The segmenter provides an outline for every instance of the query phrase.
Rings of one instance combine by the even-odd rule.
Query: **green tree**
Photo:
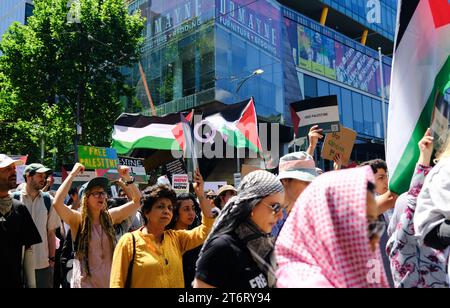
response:
[[[133,66],[140,58],[143,41],[142,32],[145,23],[139,12],[130,15],[123,0],[34,0],[35,10],[25,26],[15,22],[3,37],[0,43],[0,49],[3,54],[0,58],[0,152],[29,154],[32,161],[39,160],[42,141],[45,145],[45,163],[58,166],[62,163],[73,163],[74,140],[76,129],[77,105],[79,106],[79,115],[82,132],[79,144],[101,146],[109,146],[111,142],[111,135],[113,123],[123,109],[119,98],[125,96],[132,100],[135,91],[127,86],[121,68]]]

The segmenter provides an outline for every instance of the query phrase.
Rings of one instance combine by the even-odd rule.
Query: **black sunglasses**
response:
[[[263,204],[272,210],[274,215],[275,215],[280,212],[283,208],[283,206],[279,203],[275,203],[271,205]]]

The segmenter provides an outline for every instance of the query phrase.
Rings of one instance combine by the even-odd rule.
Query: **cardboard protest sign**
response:
[[[298,129],[298,134],[295,135],[299,137],[307,136],[310,128],[315,125],[317,125],[323,130],[323,133],[339,132],[339,111],[337,98],[336,94],[331,96],[320,97],[304,100],[290,104],[291,112],[294,124],[294,129]]]
[[[84,165],[86,169],[92,169],[90,170],[99,169],[110,169],[117,168],[118,163],[118,159],[117,154],[115,149],[111,148],[98,147],[84,146],[78,146],[78,152],[79,162]]]
[[[323,144],[321,157],[328,160],[333,160],[337,153],[341,156],[342,165],[347,167],[353,148],[354,144],[356,140],[357,133],[354,131],[343,126],[340,126],[340,132],[336,132],[327,134]]]
[[[172,177],[172,187],[173,189],[176,193],[178,195],[182,193],[189,193],[189,182],[188,175],[186,174],[173,174]]]

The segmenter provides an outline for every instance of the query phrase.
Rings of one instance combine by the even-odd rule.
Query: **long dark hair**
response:
[[[175,226],[177,221],[179,217],[179,210],[180,212],[182,202],[188,200],[192,200],[194,205],[195,214],[195,218],[193,222],[188,228],[188,230],[190,230],[200,225],[201,223],[201,210],[199,204],[194,196],[194,195],[187,193],[183,193],[178,196],[177,195],[177,200],[174,206],[172,219],[168,226],[167,225],[166,229],[175,229]]]

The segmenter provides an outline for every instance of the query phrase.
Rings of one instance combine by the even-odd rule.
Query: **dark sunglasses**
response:
[[[213,200],[218,196],[214,195],[208,195],[207,194],[206,199]]]
[[[278,214],[283,208],[283,206],[279,203],[275,203],[271,205],[263,204],[272,210],[274,215]]]
[[[381,238],[386,228],[386,221],[376,220],[374,221],[369,221],[368,224],[368,235],[370,241],[376,237]]]

